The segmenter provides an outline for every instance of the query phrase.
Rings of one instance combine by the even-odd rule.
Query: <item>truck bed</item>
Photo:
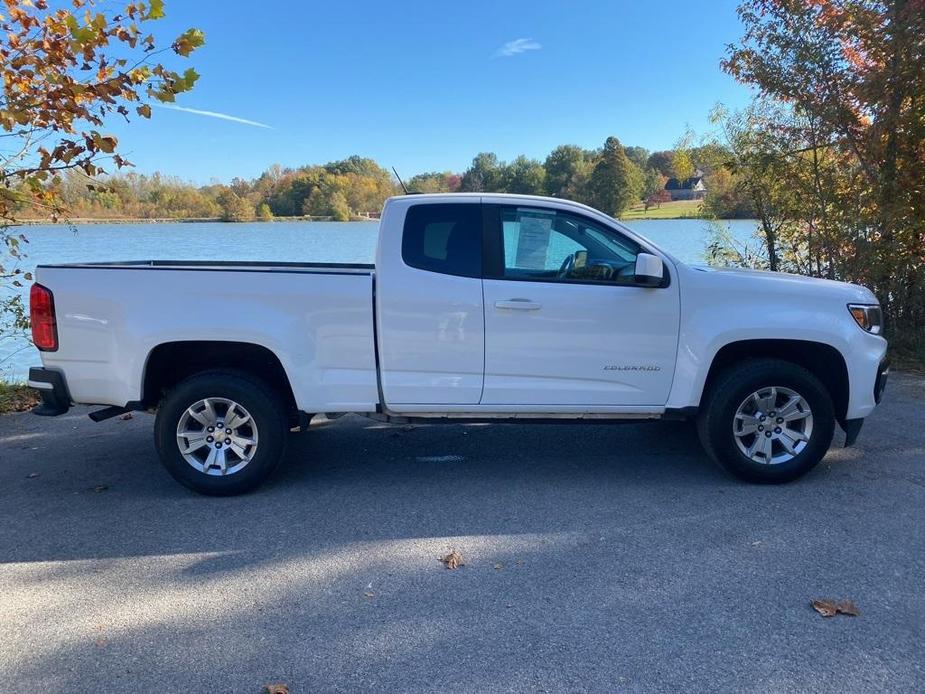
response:
[[[378,402],[373,323],[373,265],[362,264],[229,261],[176,261],[149,260],[38,266],[35,279],[54,293],[60,348],[43,354],[44,366],[66,373],[70,393],[74,402],[122,406],[143,399],[145,366],[154,348],[172,342],[227,342],[261,346],[276,356],[287,374],[299,409],[306,412],[345,411],[374,412]]]

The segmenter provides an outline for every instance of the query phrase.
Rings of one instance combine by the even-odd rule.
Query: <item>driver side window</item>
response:
[[[636,255],[640,252],[638,245],[614,231],[577,216],[548,209],[506,207],[501,209],[501,226],[504,255],[503,277],[507,279],[624,284],[633,284]]]

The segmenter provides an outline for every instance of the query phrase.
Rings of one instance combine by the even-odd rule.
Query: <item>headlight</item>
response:
[[[878,335],[882,333],[882,328],[883,324],[881,307],[876,305],[848,304],[848,309],[858,325],[867,332]]]

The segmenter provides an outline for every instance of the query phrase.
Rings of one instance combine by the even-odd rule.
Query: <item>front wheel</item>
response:
[[[183,381],[169,392],[159,406],[155,423],[155,444],[162,462],[169,473],[180,483],[197,492],[208,495],[233,495],[253,490],[275,470],[283,456],[288,426],[287,412],[278,395],[264,381],[243,372],[211,371],[197,374]]]
[[[793,363],[771,359],[753,359],[732,367],[722,373],[712,385],[698,417],[698,431],[705,449],[711,457],[729,472],[747,481],[759,483],[782,483],[791,481],[807,473],[819,463],[829,448],[834,434],[835,418],[831,397],[823,384],[809,371]]]

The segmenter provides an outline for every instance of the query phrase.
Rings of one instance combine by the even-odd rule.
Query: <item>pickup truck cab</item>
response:
[[[33,335],[44,365],[30,371],[30,384],[44,394],[36,414],[61,415],[73,402],[109,406],[90,415],[98,420],[130,410],[156,412],[155,445],[166,468],[180,483],[206,494],[234,494],[252,489],[270,474],[283,457],[288,432],[318,414],[357,413],[385,420],[569,420],[598,422],[631,419],[695,418],[707,453],[732,473],[755,482],[786,482],[806,473],[824,457],[839,422],[850,444],[881,396],[887,373],[881,315],[875,296],[865,287],[783,274],[688,266],[608,216],[586,206],[560,199],[492,194],[401,195],[385,202],[375,265],[157,261],[39,266],[31,299]]]

